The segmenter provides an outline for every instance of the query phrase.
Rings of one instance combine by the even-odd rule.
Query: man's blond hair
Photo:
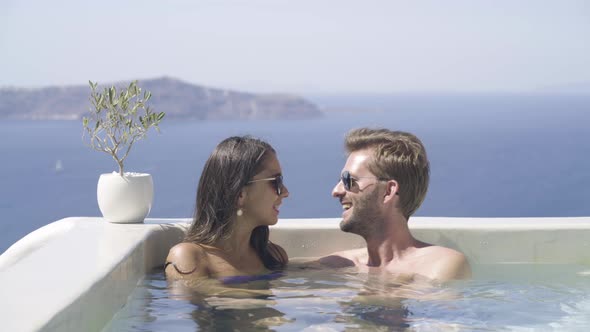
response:
[[[399,187],[398,191],[400,199],[399,208],[407,220],[420,206],[424,200],[429,184],[430,167],[425,149],[421,141],[414,135],[406,132],[383,129],[360,128],[352,130],[347,134],[345,142],[348,153],[366,149],[372,150],[373,156],[368,161],[368,169],[377,177],[383,179],[392,179],[398,182]]]

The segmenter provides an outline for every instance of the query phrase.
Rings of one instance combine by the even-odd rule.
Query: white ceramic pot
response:
[[[101,174],[97,187],[97,199],[100,210],[104,218],[108,221],[114,223],[142,223],[150,211],[153,199],[153,181],[150,174],[140,173],[124,173],[123,177],[117,172]]]

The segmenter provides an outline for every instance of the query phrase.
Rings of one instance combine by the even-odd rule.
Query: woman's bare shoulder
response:
[[[209,263],[207,253],[203,247],[197,244],[188,242],[182,242],[171,248],[166,259],[165,270],[167,278],[176,279],[183,279],[188,276],[192,277],[209,276],[209,271],[208,265]]]

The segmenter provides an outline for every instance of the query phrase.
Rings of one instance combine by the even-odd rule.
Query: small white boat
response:
[[[55,172],[59,172],[63,171],[63,164],[61,160],[57,160],[55,166]]]

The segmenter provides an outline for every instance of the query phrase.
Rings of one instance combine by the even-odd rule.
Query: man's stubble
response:
[[[348,219],[343,219],[340,224],[341,231],[357,234],[366,238],[366,237],[379,232],[382,228],[382,222],[383,218],[379,206],[378,200],[379,196],[379,192],[378,188],[374,188],[371,192],[367,193],[364,197],[360,197],[356,202],[353,201],[352,213]]]

